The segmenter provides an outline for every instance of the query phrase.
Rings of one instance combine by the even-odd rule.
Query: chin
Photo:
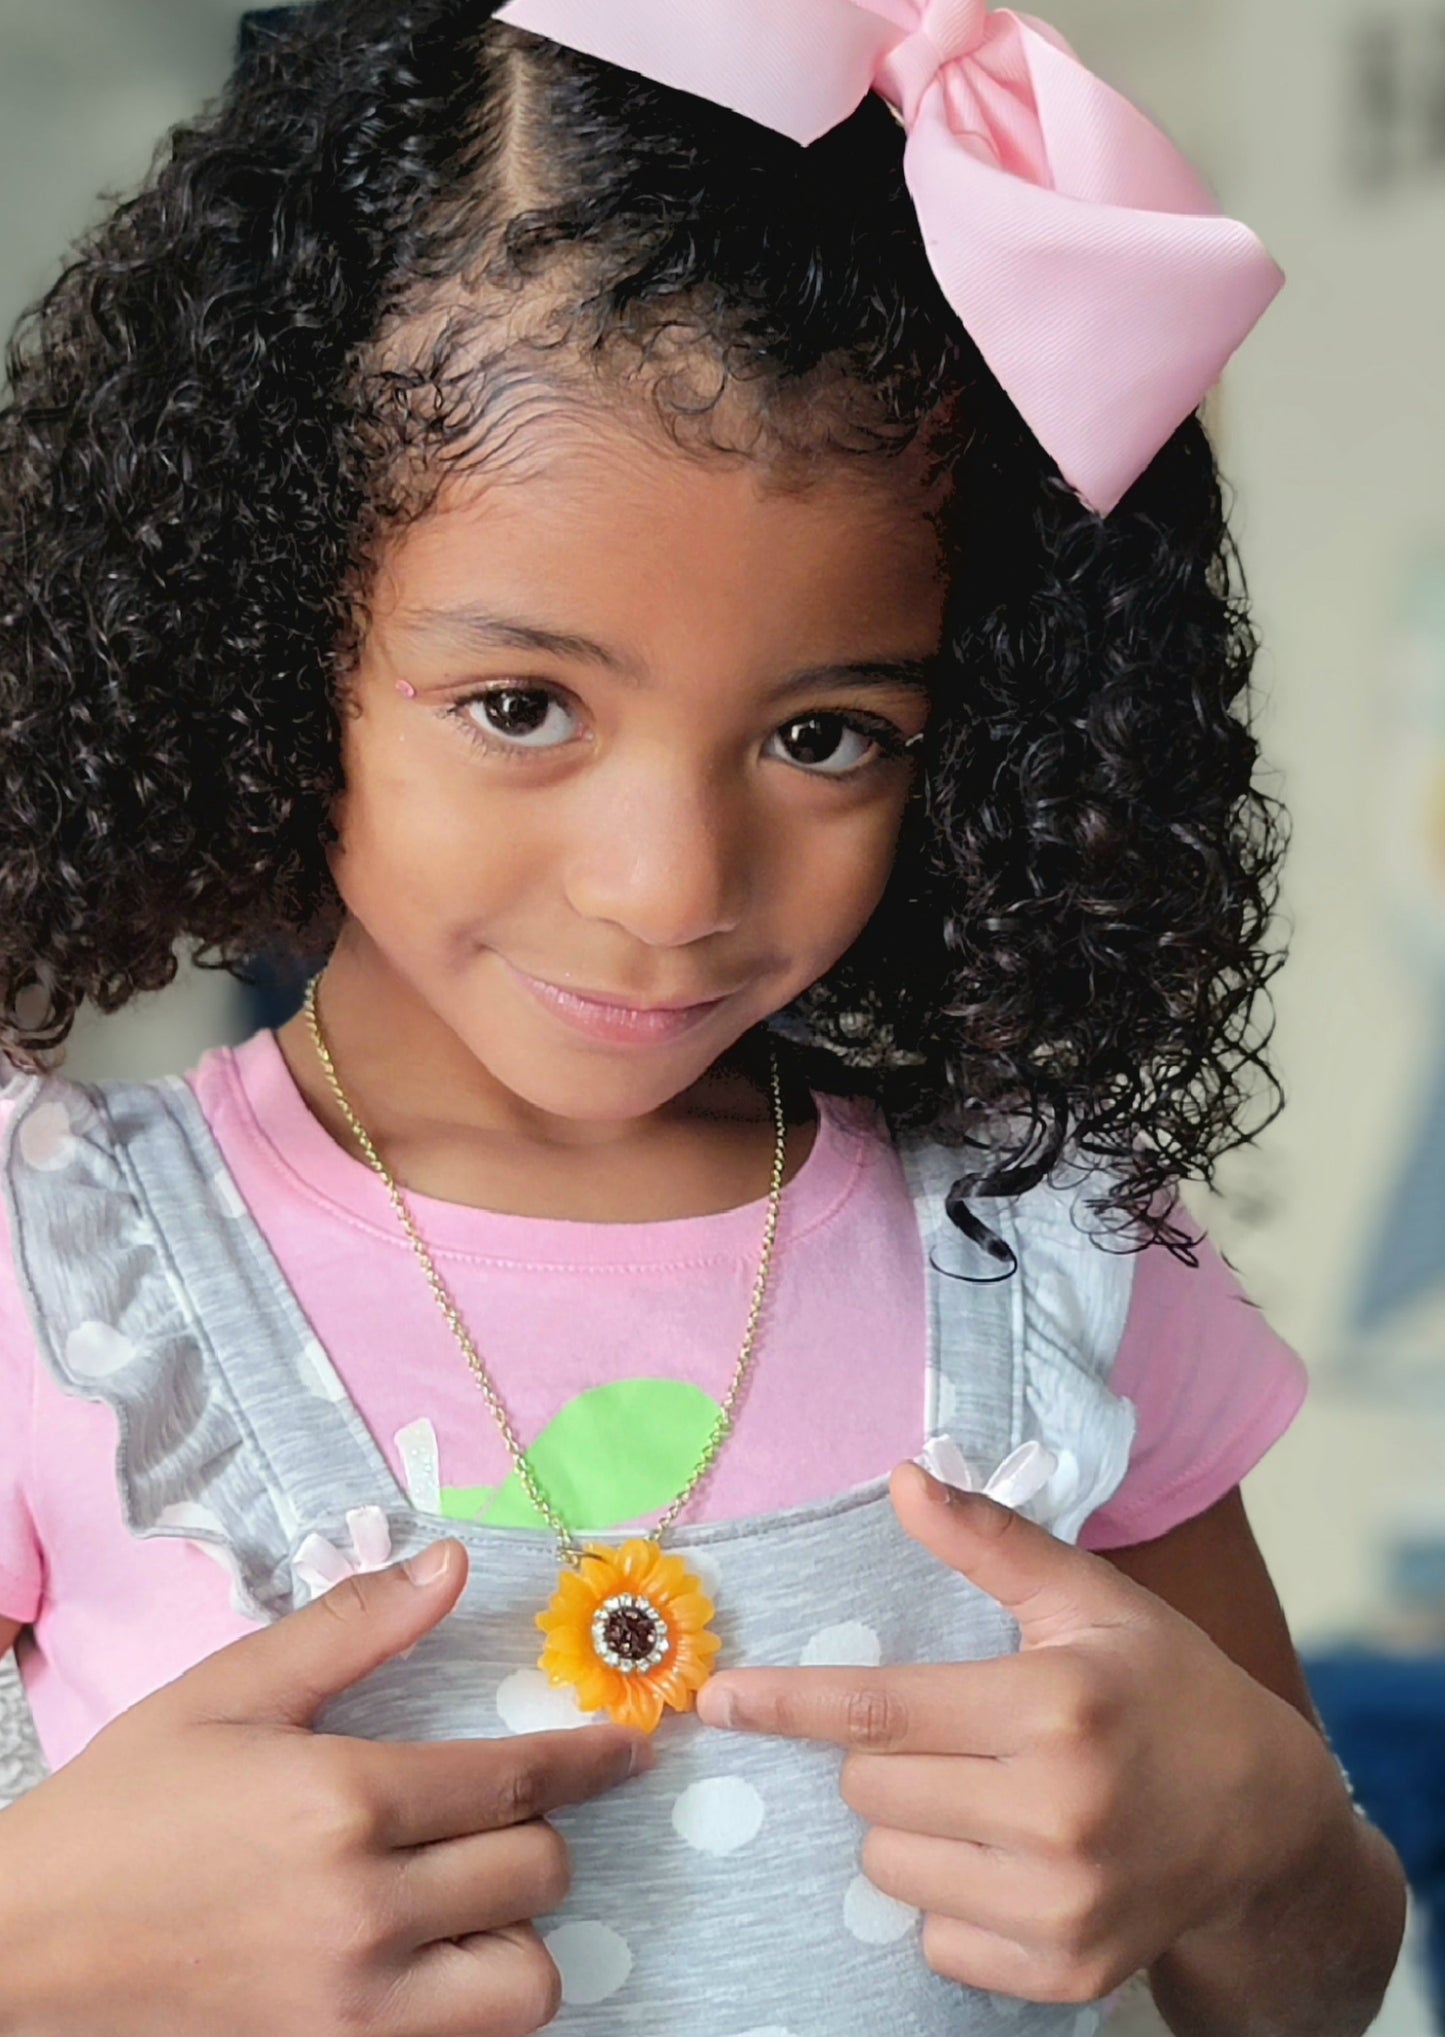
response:
[[[558,1049],[545,1066],[538,1066],[538,1043],[521,1053],[478,1054],[495,1079],[532,1108],[571,1122],[623,1123],[661,1108],[701,1079],[721,1056],[715,1053],[699,1059],[663,1049],[583,1050]]]

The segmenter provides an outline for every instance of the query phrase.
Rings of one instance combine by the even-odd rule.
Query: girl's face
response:
[[[939,540],[914,471],[838,463],[800,493],[770,489],[758,463],[693,457],[590,414],[550,423],[546,443],[502,475],[455,488],[432,515],[399,536],[383,561],[344,741],[345,782],[333,870],[351,921],[342,946],[387,1011],[456,1062],[451,1034],[475,1064],[476,1086],[568,1120],[617,1121],[659,1109],[690,1087],[742,1036],[829,971],[871,919],[889,876],[914,769],[897,748],[927,725],[927,673],[941,646],[946,594]],[[560,998],[558,992],[647,1011],[641,1019]]]

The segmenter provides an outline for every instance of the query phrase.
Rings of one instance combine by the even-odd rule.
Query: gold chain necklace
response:
[[[572,1687],[584,1711],[606,1711],[617,1723],[652,1732],[666,1707],[685,1712],[712,1672],[721,1643],[710,1627],[716,1609],[681,1558],[663,1553],[662,1539],[713,1464],[733,1425],[733,1414],[751,1366],[779,1219],[786,1157],[786,1127],[776,1047],[770,1049],[771,1091],[776,1143],[763,1249],[741,1353],[704,1451],[689,1480],[647,1538],[635,1538],[618,1548],[594,1543],[582,1550],[541,1488],[490,1375],[420,1232],[401,1189],[345,1095],[321,1026],[317,1005],[320,975],[308,984],[304,1006],[314,1049],[342,1115],[366,1161],[382,1181],[428,1285],[474,1376],[531,1503],[557,1536],[562,1568],[555,1596],[535,1621],[548,1638],[538,1663],[554,1685]]]

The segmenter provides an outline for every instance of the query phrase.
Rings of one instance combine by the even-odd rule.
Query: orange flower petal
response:
[[[654,1683],[640,1675],[624,1679],[631,1687],[610,1710],[615,1723],[638,1728],[649,1733],[654,1732],[660,1722],[664,1706],[664,1698]]]
[[[561,1608],[580,1611],[585,1609],[590,1615],[597,1602],[596,1592],[580,1572],[567,1568],[559,1576],[555,1602]]]
[[[586,1711],[602,1709],[614,1698],[616,1679],[611,1671],[594,1659],[591,1663],[581,1662],[555,1666],[551,1672],[551,1680],[555,1685],[572,1688],[577,1694],[579,1705]]]
[[[654,1541],[636,1537],[616,1548],[598,1544],[583,1550],[580,1569],[563,1571],[549,1607],[535,1619],[547,1639],[539,1663],[554,1685],[572,1687],[581,1710],[606,1712],[615,1722],[649,1733],[655,1730],[666,1706],[682,1712],[692,1708],[694,1691],[707,1681],[722,1643],[708,1628],[716,1610],[681,1557],[665,1554]],[[669,1645],[662,1661],[647,1671],[627,1676],[599,1658],[592,1636],[592,1619],[599,1604],[623,1591],[650,1600],[669,1627]]]
[[[715,1616],[715,1608],[711,1600],[700,1593],[690,1592],[673,1598],[667,1608],[669,1620],[676,1627],[687,1632],[696,1632],[707,1626]]]
[[[697,1583],[690,1575],[683,1558],[673,1555],[660,1555],[654,1564],[651,1581],[655,1589],[671,1598],[681,1595]]]
[[[683,1636],[676,1651],[679,1661],[711,1663],[720,1650],[722,1641],[715,1634],[708,1632]]]
[[[619,1588],[620,1571],[611,1551],[601,1547],[589,1547],[583,1554],[581,1569],[574,1573],[584,1585],[594,1606]]]

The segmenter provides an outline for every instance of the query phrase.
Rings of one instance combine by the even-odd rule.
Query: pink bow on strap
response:
[[[906,127],[905,173],[927,251],[944,293],[1027,424],[1085,502],[1105,516],[1204,396],[1282,285],[1283,275],[1250,229],[1224,216],[1193,167],[1134,106],[1087,70],[1056,31],[1030,15],[988,11],[986,0],[507,0],[497,19],[733,110],[807,145],[842,122],[876,89]]]

